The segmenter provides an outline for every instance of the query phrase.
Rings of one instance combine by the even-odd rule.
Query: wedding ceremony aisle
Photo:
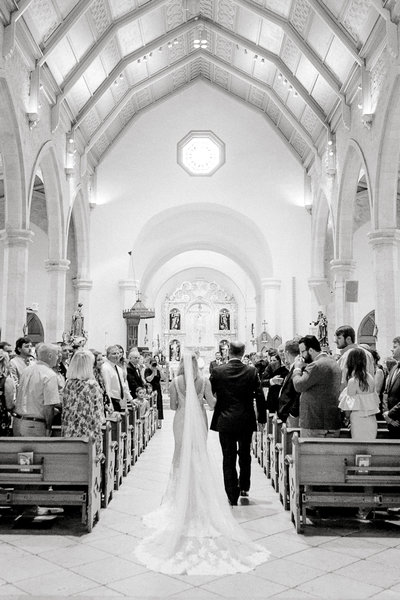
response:
[[[167,408],[162,429],[158,430],[107,508],[101,512],[101,518],[89,535],[76,519],[66,517],[47,531],[28,531],[4,527],[0,518],[0,597],[21,598],[144,598],[183,600],[214,600],[232,598],[310,599],[314,598],[387,600],[398,598],[400,593],[400,536],[395,524],[385,525],[366,523],[339,524],[335,527],[309,525],[304,535],[296,535],[288,513],[284,511],[275,492],[257,462],[253,459],[251,491],[248,503],[233,507],[234,515],[251,537],[271,552],[270,560],[249,573],[224,576],[169,576],[147,570],[135,560],[134,550],[139,541],[150,531],[141,524],[141,517],[159,505],[168,477],[173,449],[172,412]],[[223,471],[217,433],[209,432],[209,443],[214,459]]]

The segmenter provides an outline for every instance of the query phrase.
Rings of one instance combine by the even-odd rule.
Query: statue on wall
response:
[[[181,328],[181,317],[180,313],[178,309],[175,308],[170,311],[169,319],[170,321],[170,330],[180,330]]]
[[[169,360],[178,362],[180,359],[180,345],[179,341],[175,339],[170,342],[169,349]]]
[[[318,311],[318,315],[317,320],[313,323],[317,328],[317,337],[320,343],[321,347],[329,347],[328,334],[328,324],[326,316],[324,315],[322,311]]]
[[[84,317],[82,311],[83,304],[79,302],[76,311],[73,313],[72,318],[71,332],[71,336],[76,337],[84,337]]]
[[[222,309],[219,314],[219,330],[222,331],[226,330],[230,330],[230,314],[228,310],[226,309]]]

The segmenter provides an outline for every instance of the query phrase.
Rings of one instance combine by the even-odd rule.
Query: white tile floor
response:
[[[50,530],[28,532],[0,526],[0,598],[60,598],[65,597],[86,598],[166,598],[186,600],[211,600],[233,598],[316,599],[362,599],[387,600],[400,598],[400,521],[360,523],[348,521],[344,523],[324,522],[307,528],[304,535],[297,535],[275,492],[258,464],[254,460],[250,503],[233,508],[235,516],[252,537],[271,551],[271,559],[250,573],[223,577],[207,576],[169,576],[149,571],[135,560],[134,549],[140,538],[149,532],[141,523],[141,516],[158,506],[167,481],[173,448],[172,429],[172,413],[166,409],[164,427],[157,432],[107,509],[101,512],[101,519],[91,534],[85,533],[75,518],[63,519]],[[221,461],[217,434],[210,432],[209,443],[216,461]]]

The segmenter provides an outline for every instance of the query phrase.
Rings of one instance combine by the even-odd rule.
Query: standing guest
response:
[[[211,374],[210,381],[213,393],[217,399],[211,424],[211,429],[218,432],[223,455],[223,469],[225,489],[230,505],[237,505],[239,496],[247,496],[250,488],[251,466],[251,458],[250,449],[253,432],[257,429],[257,422],[263,425],[266,421],[266,415],[265,402],[257,370],[253,367],[242,363],[242,359],[245,349],[245,345],[238,341],[231,341],[229,351],[229,360],[227,364],[215,368]],[[237,457],[239,461],[239,478],[236,469]],[[257,406],[257,419],[254,409],[254,399]]]
[[[141,356],[137,348],[132,348],[129,353],[128,357],[127,370],[127,381],[132,398],[136,398],[136,391],[138,387],[142,388],[144,385],[140,363]]]
[[[147,397],[146,389],[143,387],[140,387],[136,388],[136,403],[139,408],[139,416],[140,418],[144,418],[146,416],[150,409],[150,405],[149,401]]]
[[[22,373],[17,392],[13,422],[13,430],[14,436],[32,436],[37,437],[50,436],[55,406],[60,404],[57,373],[53,370],[57,363],[59,350],[57,345],[43,343],[37,346],[36,354],[38,360],[27,367]]]
[[[62,375],[65,379],[70,360],[73,354],[73,350],[72,347],[67,344],[63,343],[62,343],[60,347],[61,347],[61,359],[59,365],[59,370]]]
[[[13,409],[15,397],[15,383],[10,374],[9,367],[9,355],[4,349],[0,349],[0,436],[7,436],[11,434],[11,418],[10,411]]]
[[[264,372],[268,366],[269,364],[269,353],[268,353],[265,348],[262,352],[257,352],[254,359],[253,358],[253,363],[258,372],[260,379],[262,378]]]
[[[102,453],[102,425],[105,420],[104,413],[102,392],[99,385],[95,379],[93,371],[94,355],[88,350],[78,350],[73,356],[67,372],[67,379],[62,398],[62,416],[61,433],[63,437],[80,437],[92,434],[95,440],[97,454]]]
[[[209,363],[209,370],[210,376],[215,367],[221,365],[222,363],[222,357],[221,352],[217,351],[215,354],[215,359]]]
[[[266,408],[271,413],[277,412],[279,403],[279,394],[284,380],[288,373],[288,369],[282,363],[281,358],[277,351],[270,352],[270,361],[262,376],[261,381],[262,387],[267,389],[268,393],[266,401]]]
[[[400,336],[398,336],[393,339],[393,346],[392,350],[393,358],[396,362],[390,371],[387,377],[383,407],[383,417],[387,423],[389,433],[392,438],[400,438]]]
[[[297,357],[294,362],[293,379],[294,388],[300,393],[300,428],[302,437],[338,437],[340,433],[341,421],[341,414],[338,406],[341,383],[341,371],[335,360],[321,350],[320,343],[314,335],[308,335],[300,339],[299,346],[301,357]]]
[[[375,382],[373,376],[366,371],[367,363],[365,354],[361,348],[354,348],[348,353],[347,364],[347,385],[340,395],[339,409],[350,413],[351,438],[359,440],[372,440],[376,438],[377,432],[377,424],[376,415],[379,411],[379,397],[375,390]]]
[[[13,377],[17,386],[19,384],[22,373],[27,367],[29,363],[29,359],[32,355],[33,346],[32,341],[29,337],[21,337],[16,341],[15,352],[16,356],[12,358],[9,365],[10,367],[10,372]]]
[[[116,345],[108,347],[106,351],[106,359],[103,363],[100,370],[103,379],[106,392],[112,403],[115,411],[120,412],[124,411],[127,406],[127,401],[131,401],[132,398],[127,384],[124,378],[124,373],[119,364],[120,358],[121,357],[120,348]]]
[[[124,355],[125,353],[123,348],[120,344],[116,344],[116,346],[119,350],[120,351],[120,355],[118,364],[121,368],[123,371],[124,375],[124,379],[126,380],[126,376],[127,362]]]
[[[102,353],[96,350],[92,349],[91,351],[94,357],[94,361],[93,370],[94,376],[101,390],[103,398],[103,403],[104,411],[105,415],[111,415],[114,411],[112,403],[106,392],[105,386],[101,371],[101,368],[104,362],[104,357]]]
[[[163,402],[161,386],[161,373],[160,369],[157,364],[157,361],[152,357],[149,362],[149,366],[145,369],[144,374],[145,381],[151,384],[152,390],[157,392],[157,400],[158,422],[158,428],[161,428],[163,418]]]
[[[344,389],[347,383],[346,379],[347,375],[347,360],[349,352],[351,349],[359,347],[355,342],[355,331],[351,326],[345,325],[336,329],[335,336],[335,341],[337,348],[341,351],[341,355],[338,361],[338,364],[342,374],[341,385],[341,389]],[[365,353],[367,362],[367,370],[373,377],[375,373],[375,367],[373,357],[369,350],[362,348],[362,351]]]
[[[250,362],[249,356],[248,354],[244,354],[243,358],[242,359],[243,364],[248,365]]]
[[[375,385],[375,390],[379,397],[379,410],[382,415],[382,409],[383,397],[385,386],[386,380],[386,376],[384,368],[380,363],[380,356],[376,350],[372,349],[370,351],[373,357],[375,366],[375,373],[374,377]]]
[[[13,351],[11,344],[6,341],[2,341],[1,343],[0,341],[0,349],[5,351],[8,355],[9,359],[10,359],[14,356]]]
[[[299,426],[299,406],[300,394],[295,388],[293,382],[294,363],[299,354],[299,343],[293,339],[285,343],[285,350],[286,362],[289,367],[289,371],[284,380],[279,393],[278,409],[277,413],[279,418],[289,427],[293,428]]]

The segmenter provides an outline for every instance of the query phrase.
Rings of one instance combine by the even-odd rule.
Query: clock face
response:
[[[190,175],[212,175],[224,162],[224,143],[211,132],[190,132],[178,145],[178,162]]]

